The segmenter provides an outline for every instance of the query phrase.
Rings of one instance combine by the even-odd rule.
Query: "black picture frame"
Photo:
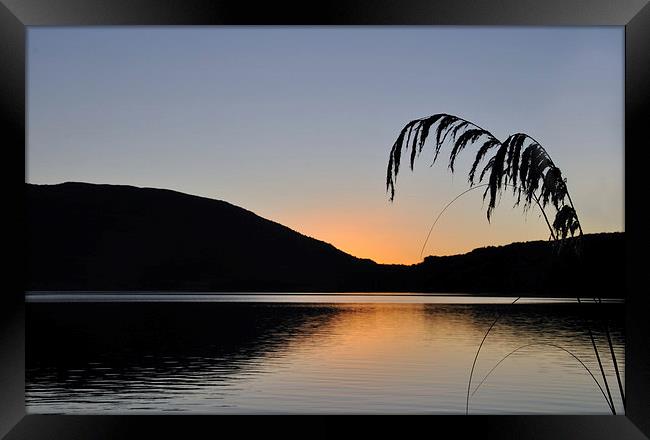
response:
[[[647,0],[498,0],[421,0],[349,2],[304,2],[298,3],[189,0],[180,1],[128,0],[0,0],[0,86],[4,165],[2,180],[7,195],[4,212],[5,234],[18,239],[6,247],[6,276],[10,283],[0,295],[0,435],[10,439],[180,437],[205,429],[214,436],[233,428],[238,435],[245,435],[262,426],[268,433],[305,435],[304,431],[292,429],[294,421],[268,417],[261,423],[249,423],[237,417],[197,416],[70,416],[26,415],[24,397],[25,340],[24,311],[25,258],[23,240],[26,127],[25,82],[26,26],[123,25],[298,25],[525,25],[548,26],[579,25],[625,26],[625,179],[626,284],[626,347],[625,385],[628,407],[625,416],[473,416],[461,420],[456,416],[437,416],[433,419],[411,419],[405,424],[386,417],[360,421],[358,427],[386,432],[392,428],[402,431],[418,420],[425,433],[451,433],[462,436],[469,434],[498,438],[573,439],[640,439],[650,437],[650,341],[650,325],[645,313],[647,302],[640,281],[644,272],[641,259],[643,223],[641,155],[648,145],[644,138],[649,118],[650,74],[650,7]],[[349,431],[338,419],[312,422],[321,434]]]

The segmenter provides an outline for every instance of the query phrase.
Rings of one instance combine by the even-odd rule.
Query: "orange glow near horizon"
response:
[[[515,242],[546,240],[548,236],[548,228],[535,210],[524,213],[520,207],[511,209],[511,201],[505,195],[502,204],[495,212],[492,222],[488,224],[482,204],[481,195],[478,193],[459,201],[443,215],[433,230],[422,256],[420,252],[432,223],[443,202],[418,203],[415,199],[406,201],[399,206],[388,203],[340,204],[334,209],[294,209],[260,214],[287,226],[303,234],[328,243],[345,252],[360,258],[367,258],[382,264],[417,264],[425,257],[431,255],[440,256],[462,254],[481,247],[506,245]],[[585,233],[617,231],[616,227],[596,224],[585,229]]]

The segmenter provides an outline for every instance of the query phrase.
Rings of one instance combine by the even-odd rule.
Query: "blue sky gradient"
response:
[[[624,32],[622,27],[364,27],[111,27],[69,28],[31,27],[28,31],[28,122],[27,181],[34,183],[81,181],[167,188],[231,202],[304,233],[329,242],[349,253],[382,262],[411,263],[419,261],[419,251],[434,216],[448,201],[467,187],[466,173],[473,154],[468,150],[453,177],[442,162],[429,169],[429,157],[423,157],[413,173],[400,174],[395,203],[388,202],[384,184],[388,153],[401,127],[409,120],[439,112],[453,113],[475,122],[500,138],[521,131],[537,138],[563,170],[586,232],[623,231]],[[485,217],[480,191],[474,191],[450,208],[432,235],[426,254],[453,254],[486,245],[547,238],[546,227],[533,210],[525,216],[506,195],[489,225]]]

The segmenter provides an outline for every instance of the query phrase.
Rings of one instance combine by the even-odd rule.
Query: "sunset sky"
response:
[[[310,236],[323,240],[353,255],[385,263],[414,263],[420,261],[420,250],[434,217],[450,200],[468,187],[466,175],[474,153],[469,148],[452,176],[443,160],[430,168],[431,146],[426,149],[413,174],[405,169],[399,176],[395,201],[390,203],[384,188],[389,150],[403,125],[412,119],[443,112],[459,115],[487,129],[501,140],[515,132],[527,132],[544,146],[564,173],[585,232],[624,231],[624,135],[624,27],[364,27],[109,27],[76,28],[34,27],[28,29],[28,119],[27,182],[48,184],[75,181],[157,187],[228,201]],[[534,209],[525,215],[506,194],[488,224],[480,191],[472,191],[449,208],[432,233],[424,255],[450,255],[482,246],[548,238],[547,228]]]

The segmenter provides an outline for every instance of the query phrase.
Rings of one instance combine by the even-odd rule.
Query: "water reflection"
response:
[[[530,304],[366,304],[217,303],[27,303],[27,404],[29,412],[81,413],[189,411],[199,413],[239,412],[464,413],[468,373],[478,344],[497,313],[503,314],[487,341],[476,368],[472,390],[499,360],[521,345],[544,342],[561,345],[582,360],[602,383],[586,328],[594,330],[601,353],[609,353],[597,311],[608,317],[620,367],[624,370],[623,304]],[[607,414],[609,409],[593,380],[570,354],[552,347],[539,345],[520,350],[498,366],[471,398],[470,413],[520,413]],[[621,409],[612,364],[606,363],[611,391]]]

